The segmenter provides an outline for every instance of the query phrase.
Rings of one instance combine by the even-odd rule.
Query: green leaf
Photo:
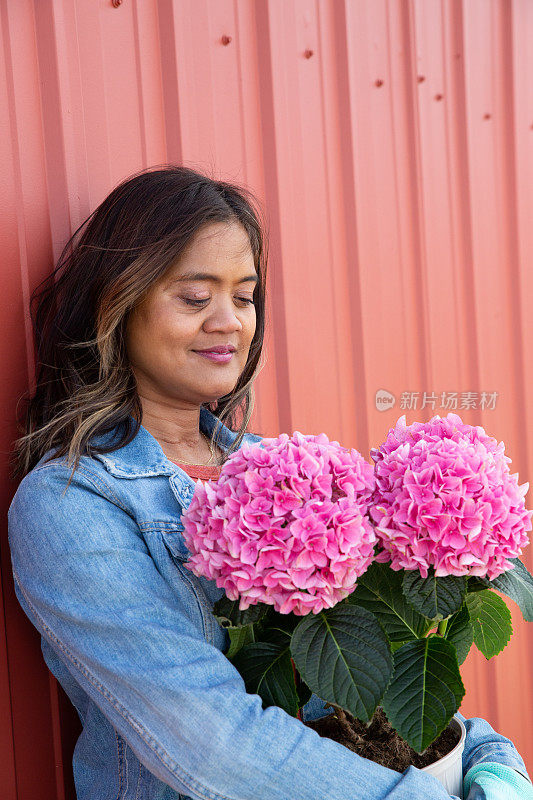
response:
[[[393,653],[397,650],[402,647],[405,642],[401,642],[399,641],[397,642],[391,642],[390,645],[392,654]]]
[[[403,571],[393,571],[388,564],[374,562],[366,572],[358,579],[356,588],[347,598],[347,603],[364,607],[376,616],[392,643],[397,642],[404,642],[424,637],[431,627],[428,621],[409,604],[402,593],[402,585]]]
[[[223,627],[242,627],[256,622],[266,614],[269,608],[267,604],[258,603],[243,611],[239,611],[239,600],[231,601],[225,595],[214,603],[213,613]]]
[[[286,636],[281,636],[278,641],[262,642],[257,642],[243,646],[233,659],[233,663],[243,678],[248,693],[256,693],[261,697],[264,707],[275,705],[281,707],[292,716],[296,716],[301,703],[296,688],[294,673],[291,661],[290,644],[290,638]]]
[[[482,590],[467,596],[466,600],[474,635],[474,643],[487,659],[489,659],[500,652],[508,642],[512,633],[511,614],[503,599],[490,590]]]
[[[437,577],[430,575],[424,579],[418,570],[411,570],[404,573],[402,588],[404,595],[410,604],[422,615],[432,620],[441,620],[455,613],[461,608],[466,592],[466,578],[453,576]]]
[[[225,654],[228,659],[232,660],[238,651],[245,645],[255,641],[254,630],[254,623],[240,627],[231,627],[227,628],[230,640],[230,645],[227,652]]]
[[[268,606],[266,614],[261,619],[257,626],[262,630],[278,630],[286,633],[290,636],[300,621],[301,617],[293,613],[285,614],[281,614],[274,610],[273,606]]]
[[[465,661],[474,639],[474,633],[469,614],[467,605],[465,601],[459,611],[450,618],[448,622],[445,634],[445,638],[453,644],[456,650],[458,663],[460,665]]]
[[[503,573],[499,576],[491,581],[489,585],[508,596],[519,606],[523,616],[526,621],[533,621],[533,577],[522,562],[518,558],[510,560],[514,564],[514,568]]]
[[[488,579],[475,576],[469,576],[467,579],[467,593],[481,591],[491,586],[490,582]]]
[[[336,704],[348,710],[360,720],[369,721],[384,693],[392,672],[392,659],[387,639],[375,616],[364,608],[350,605],[339,604],[331,609],[305,616],[293,632],[291,643],[291,653],[297,668],[306,684],[320,697],[328,702]]]
[[[420,753],[428,747],[447,726],[460,704],[465,692],[461,678],[454,646],[446,639],[436,636],[408,643],[394,653],[394,670],[391,681],[381,704],[390,723],[414,750]]]

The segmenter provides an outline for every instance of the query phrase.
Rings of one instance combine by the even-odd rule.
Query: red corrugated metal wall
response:
[[[2,508],[6,511],[15,488],[7,477],[7,459],[15,434],[14,409],[33,376],[33,350],[27,309],[29,292],[51,268],[68,236],[120,180],[141,168],[173,160],[252,187],[267,209],[270,231],[270,288],[267,363],[259,378],[253,428],[271,436],[283,431],[322,432],[366,454],[403,412],[410,421],[453,410],[505,442],[522,481],[532,478],[533,417],[528,402],[533,386],[533,318],[531,314],[533,238],[533,4],[528,0],[160,0],[4,0],[0,3],[2,136],[1,229],[2,275],[1,400]],[[1,533],[0,656],[0,784],[4,800],[58,800],[74,798],[69,760],[79,723],[41,660],[38,637],[20,610],[13,593],[4,514]],[[513,739],[533,769],[532,632],[511,602],[515,634],[501,656],[489,663],[473,652],[465,665],[467,693],[462,712],[482,716]],[[382,406],[375,398],[380,389],[394,394],[395,406]]]

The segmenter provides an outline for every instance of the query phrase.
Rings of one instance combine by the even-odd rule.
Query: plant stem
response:
[[[441,636],[444,636],[445,634],[448,622],[448,618],[441,620],[438,625],[437,634]]]
[[[353,716],[345,711],[344,709],[339,706],[334,705],[335,713],[340,727],[346,737],[356,745],[363,744],[364,741],[362,736],[357,733],[353,728],[351,724],[354,720]]]
[[[293,659],[291,658],[291,662],[294,676],[295,684],[297,691],[300,681],[299,674],[296,669],[295,664]],[[297,713],[297,718],[302,721],[302,712],[300,707],[299,706]]]

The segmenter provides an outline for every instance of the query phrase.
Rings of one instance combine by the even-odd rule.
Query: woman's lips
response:
[[[228,363],[231,359],[234,354],[233,352],[223,353],[218,353],[207,351],[192,351],[201,356],[207,358],[214,362],[219,363]]]

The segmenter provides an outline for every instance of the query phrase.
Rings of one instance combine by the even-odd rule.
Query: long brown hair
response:
[[[142,408],[124,344],[124,332],[128,314],[163,273],[179,257],[197,231],[206,223],[239,221],[248,233],[258,279],[255,289],[256,328],[244,369],[231,393],[218,399],[216,416],[238,434],[225,457],[239,446],[249,421],[254,405],[253,381],[263,348],[265,317],[265,292],[267,261],[262,217],[256,199],[248,189],[204,175],[186,167],[171,164],[140,171],[119,184],[79,227],[66,244],[54,270],[34,290],[29,304],[36,344],[36,389],[32,397],[24,394],[25,409],[20,438],[15,441],[11,475],[15,479],[28,473],[49,449],[54,451],[49,458],[67,456],[67,463],[73,467],[69,483],[82,455],[110,452],[132,441],[142,423]],[[90,445],[91,438],[113,430],[119,425],[120,435],[109,448]],[[217,441],[218,422],[210,439]]]

